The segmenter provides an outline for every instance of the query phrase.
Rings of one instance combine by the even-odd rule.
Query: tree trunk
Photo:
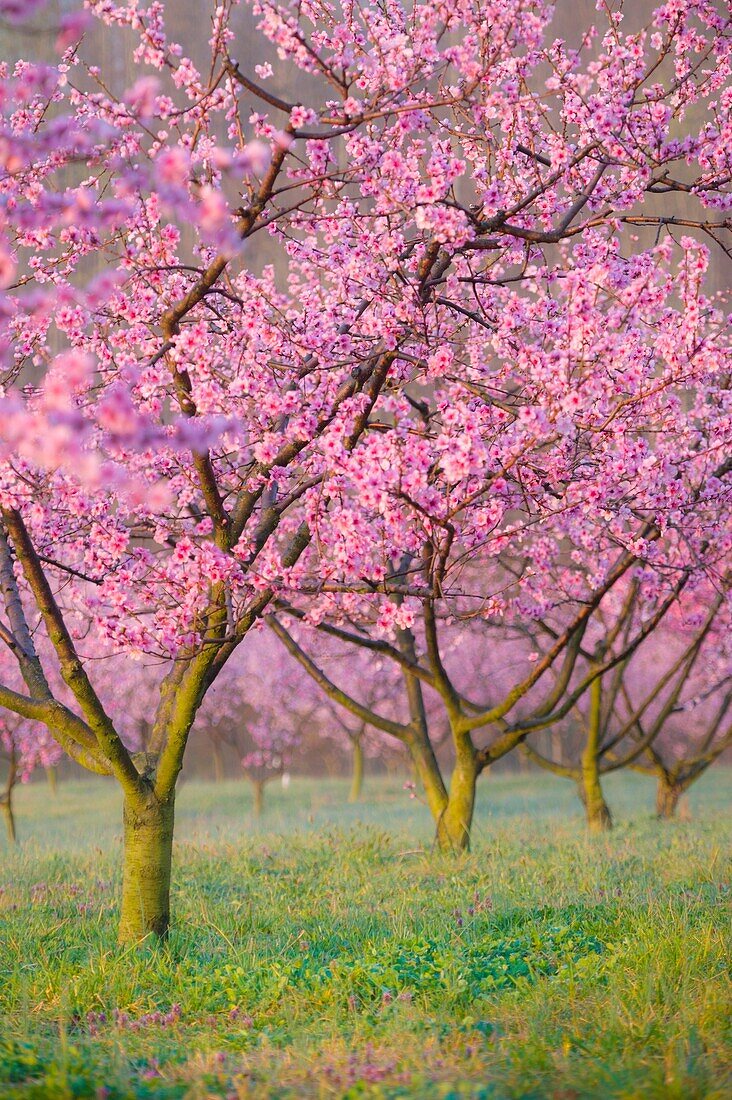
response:
[[[415,778],[419,781],[424,791],[427,804],[435,822],[439,821],[447,806],[447,793],[437,760],[428,738],[416,733],[408,742],[408,746],[414,769]]]
[[[578,783],[578,793],[585,811],[587,826],[592,833],[599,833],[610,830],[613,824],[611,812],[605,800],[597,770],[593,771],[588,771],[583,768]]]
[[[46,776],[50,790],[53,795],[57,794],[58,780],[57,768],[52,765],[45,768]]]
[[[349,796],[349,803],[357,803],[361,797],[363,785],[364,767],[364,753],[362,744],[360,738],[355,738],[352,743],[353,748],[352,765],[352,781]]]
[[[604,797],[600,780],[599,761],[601,706],[602,677],[597,677],[590,687],[590,710],[586,742],[582,755],[580,771],[580,796],[585,808],[587,824],[591,832],[598,833],[612,829],[612,817]]]
[[[412,727],[406,743],[414,769],[415,777],[422,786],[429,809],[435,822],[439,821],[447,806],[447,791],[445,785],[429,734],[429,730],[420,682],[413,674],[404,672],[404,681],[409,702],[409,708]],[[407,640],[406,652],[414,659],[416,654],[413,638],[408,630],[403,634]]]
[[[151,792],[145,800],[139,798],[125,798],[123,814],[124,828],[124,862],[122,903],[119,932],[119,943],[139,942],[151,934],[161,938],[166,937],[169,926],[171,869],[174,820],[174,794],[166,802],[160,802]]]
[[[458,757],[451,779],[447,803],[437,822],[436,840],[441,850],[447,852],[459,852],[469,849],[478,773],[472,758],[461,761]]]
[[[258,820],[262,817],[264,806],[264,792],[265,784],[263,780],[253,780],[254,794],[254,800],[253,811],[254,817]]]
[[[8,839],[9,843],[13,845],[17,844],[17,837],[13,804],[13,792],[18,776],[18,754],[14,743],[10,751],[9,766],[6,780],[5,789],[0,795],[0,802],[5,820]]]
[[[656,815],[659,819],[670,820],[676,817],[679,800],[684,792],[684,786],[674,781],[665,775],[659,775],[656,798]]]
[[[11,845],[17,844],[17,836],[14,812],[12,802],[12,796],[9,791],[2,799],[0,803],[5,821],[8,840]]]
[[[591,833],[599,833],[610,830],[613,825],[611,812],[605,800],[601,784],[597,757],[593,751],[589,753],[586,749],[582,757],[578,786],[580,799],[584,807],[587,825]]]
[[[382,762],[383,767],[387,776],[392,779],[404,774],[405,765],[408,761],[404,755],[396,755],[386,757]]]
[[[217,783],[223,782],[224,777],[223,758],[220,746],[216,741],[212,741],[212,753],[214,773],[214,781]]]

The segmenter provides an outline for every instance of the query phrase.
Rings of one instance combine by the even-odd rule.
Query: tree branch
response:
[[[127,750],[113,726],[93,688],[74,646],[72,639],[39,560],[31,539],[19,512],[13,509],[3,509],[2,517],[45,625],[48,636],[57,653],[62,677],[79,704],[104,758],[108,760],[115,775],[129,794],[140,792],[140,777]]]

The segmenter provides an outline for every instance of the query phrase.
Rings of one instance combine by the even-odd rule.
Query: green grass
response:
[[[732,1094],[732,1000],[730,996],[729,773],[719,769],[691,792],[692,821],[661,825],[651,819],[653,784],[631,774],[606,785],[619,825],[608,838],[588,838],[570,786],[550,777],[490,778],[483,782],[473,852],[454,861],[432,852],[427,814],[393,782],[372,783],[362,806],[346,806],[344,781],[295,780],[289,792],[272,786],[264,819],[255,826],[245,785],[184,783],[179,798],[173,931],[167,948],[118,949],[115,942],[120,852],[119,804],[113,786],[102,783],[63,783],[54,799],[41,783],[22,789],[17,802],[21,849],[14,855],[0,845],[0,1098],[281,1097],[557,1098],[725,1098]]]

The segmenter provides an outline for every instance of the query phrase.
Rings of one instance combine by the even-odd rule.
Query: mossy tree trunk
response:
[[[151,790],[146,798],[137,795],[125,797],[123,813],[124,833],[124,859],[122,901],[119,931],[119,942],[124,943],[139,942],[151,934],[164,939],[169,929],[172,850],[174,826],[174,792],[166,800],[160,801]]]
[[[364,752],[361,737],[357,736],[352,739],[352,777],[351,786],[349,794],[349,803],[357,803],[361,797],[363,788],[364,768]]]
[[[457,853],[469,849],[475,801],[478,772],[473,759],[468,755],[463,760],[459,754],[451,777],[447,803],[437,825],[437,841],[441,851]]]
[[[676,781],[669,775],[663,773],[659,775],[656,796],[656,814],[659,819],[670,820],[676,817],[679,801],[685,790],[685,785]]]
[[[599,833],[610,830],[613,824],[611,811],[605,800],[600,781],[599,774],[596,770],[587,770],[583,768],[578,783],[578,794],[585,810],[587,826],[592,833]]]
[[[435,823],[435,841],[442,852],[456,853],[469,849],[477,781],[479,773],[475,750],[469,735],[453,730],[453,740],[456,752],[456,760],[448,789],[445,784],[433,746],[428,734],[426,719],[422,709],[422,720],[415,722],[408,744],[417,776],[424,790],[427,803]],[[415,679],[414,686],[419,695],[419,703],[422,708],[421,691]]]
[[[585,810],[586,820],[589,830],[594,833],[599,833],[610,830],[613,825],[612,815],[603,793],[597,758],[593,755],[588,760],[583,757],[578,784],[579,795]]]
[[[580,796],[585,808],[587,824],[591,832],[598,833],[608,830],[612,827],[612,816],[603,794],[600,778],[600,747],[601,727],[602,677],[597,677],[590,687],[590,709],[586,741],[582,754],[580,770]]]

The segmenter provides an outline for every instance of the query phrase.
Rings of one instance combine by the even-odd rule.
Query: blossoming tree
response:
[[[263,812],[265,785],[282,776],[294,760],[305,733],[316,721],[323,704],[310,680],[268,633],[254,630],[230,660],[209,691],[200,713],[199,724],[203,730],[212,725],[220,730],[219,736],[240,748],[240,764],[254,792],[254,815],[259,818]]]
[[[460,761],[449,831],[462,842],[475,773],[518,735],[508,712],[557,660],[569,671],[585,622],[620,576],[656,555],[671,567],[686,568],[666,534],[670,509],[712,494],[721,436],[706,402],[724,370],[723,316],[702,290],[704,255],[691,239],[674,244],[681,227],[722,246],[729,231],[730,17],[708,0],[678,0],[660,5],[646,30],[624,34],[621,12],[602,12],[575,49],[552,36],[550,6],[536,1],[300,4],[296,9],[256,0],[261,29],[293,71],[308,73],[308,103],[290,102],[268,89],[268,67],[242,72],[222,4],[212,20],[209,66],[202,73],[165,34],[164,4],[89,0],[88,8],[114,33],[136,34],[140,79],[120,97],[76,49],[79,22],[60,36],[58,66],[22,63],[6,71],[0,151],[3,396],[0,486],[4,610],[0,632],[23,677],[23,688],[0,687],[0,705],[48,727],[69,755],[91,771],[114,775],[124,793],[125,851],[120,936],[124,941],[167,931],[175,789],[187,741],[202,699],[252,626],[282,597],[321,617],[332,588],[377,604],[386,629],[408,626],[420,607],[430,664],[401,654],[411,676],[430,680],[454,716]],[[567,571],[559,597],[522,573],[528,607],[569,599],[571,610],[547,656],[501,701],[472,711],[442,669],[432,613],[461,571],[457,550],[513,544],[519,531],[547,524],[550,548],[571,533],[577,550],[597,560],[576,590]],[[144,653],[172,661],[160,684],[148,753],[137,761],[120,736],[120,713],[95,687],[94,648],[103,644],[131,657]],[[283,262],[261,268],[256,245],[265,235]],[[471,733],[488,725],[499,731],[496,744],[475,747]],[[687,194],[694,211],[682,220],[663,204]],[[37,615],[53,656],[41,655],[29,623]],[[66,702],[53,689],[52,663],[71,694]],[[700,546],[695,530],[684,531],[684,546]]]
[[[728,688],[729,658],[725,641],[729,634],[729,594],[706,585],[693,592],[685,592],[664,621],[636,653],[617,663],[612,672],[593,681],[586,698],[573,709],[572,720],[578,734],[573,747],[549,757],[528,740],[521,747],[530,760],[551,772],[576,781],[590,830],[599,832],[612,826],[612,815],[602,792],[601,775],[630,766],[659,775],[658,816],[665,816],[664,807],[674,807],[686,785],[685,765],[689,765],[689,783],[721,754],[731,734],[723,724],[732,696]],[[633,598],[625,598],[618,635],[632,628],[629,620],[643,612]],[[614,640],[606,635],[597,640],[594,652],[585,655],[591,663],[599,645],[610,649]],[[674,759],[664,763],[662,745],[675,748]],[[669,787],[676,796],[673,800],[664,794]],[[683,714],[683,731],[678,728],[678,716]],[[722,697],[719,709],[710,701]],[[557,741],[567,741],[559,728]],[[695,760],[695,748],[704,760]]]
[[[313,657],[319,666],[328,666],[331,675],[340,682],[347,682],[350,691],[364,709],[357,715],[320,690],[314,678],[302,672],[311,692],[315,692],[318,703],[316,714],[316,727],[319,740],[346,752],[351,759],[351,783],[348,797],[350,802],[359,802],[362,796],[367,759],[387,764],[404,762],[404,747],[388,734],[367,720],[368,712],[397,720],[404,716],[406,702],[403,696],[403,678],[398,666],[365,648],[345,645],[339,640],[321,634],[311,637]]]
[[[671,252],[661,245],[602,269],[610,281],[585,294],[587,274],[565,256],[557,286],[525,292],[502,289],[503,310],[493,328],[509,330],[489,385],[502,393],[498,398],[454,366],[417,405],[407,392],[392,401],[394,423],[366,442],[379,457],[371,468],[344,456],[338,502],[319,591],[307,602],[279,599],[284,612],[341,640],[388,657],[403,669],[410,710],[406,724],[368,713],[368,721],[410,745],[444,847],[463,847],[468,840],[479,773],[536,731],[560,721],[603,675],[628,662],[691,583],[717,579],[730,549],[730,460],[724,457],[730,426],[723,389],[730,358],[725,316],[702,292],[706,251],[683,237],[684,260],[674,272]],[[451,728],[456,764],[448,787],[437,765],[424,713],[424,686],[439,697]],[[313,659],[280,619],[273,628],[332,698],[365,718],[364,708]],[[512,668],[489,662],[512,637],[515,646],[532,625],[547,644],[516,649]],[[546,308],[549,331],[537,323],[537,312]],[[476,667],[488,665],[475,695]],[[483,336],[472,353],[484,355],[488,337]],[[366,537],[352,550],[354,530]]]
[[[14,805],[14,791],[18,783],[27,782],[36,767],[51,768],[57,764],[62,754],[61,749],[46,727],[11,713],[6,713],[0,719],[0,758],[5,762],[5,773],[0,791],[0,805],[5,821],[8,840],[12,843],[16,843],[17,835]]]
[[[246,775],[254,787],[256,816],[260,816],[264,803],[264,787],[270,781],[281,776],[292,764],[299,750],[305,746],[325,763],[328,746],[332,744],[348,749],[353,759],[351,799],[357,801],[361,791],[364,755],[378,756],[387,752],[383,737],[364,722],[349,721],[349,715],[322,694],[313,680],[268,631],[255,630],[229,661],[208,693],[197,721],[197,727],[212,740],[216,739],[237,749]],[[383,675],[392,671],[384,662],[363,651],[357,652],[355,662],[342,645],[335,647],[320,639],[320,649],[327,649],[336,663],[349,659],[348,674],[351,681],[365,683],[368,702],[391,699],[398,691],[398,677]],[[373,687],[374,699],[367,693]]]
[[[625,677],[616,701],[626,728],[633,721],[632,735],[638,747],[646,747],[642,754],[633,753],[633,768],[657,777],[656,813],[659,818],[674,818],[681,797],[732,744],[732,625],[729,599],[723,603],[715,593],[705,592],[703,601],[695,607],[688,608],[663,632],[647,655],[646,662],[633,677]],[[683,686],[669,697],[662,708],[639,714],[638,701],[647,685],[668,677],[670,669],[681,662],[686,651],[689,655],[682,666]],[[694,648],[692,639],[702,634],[702,642]]]

